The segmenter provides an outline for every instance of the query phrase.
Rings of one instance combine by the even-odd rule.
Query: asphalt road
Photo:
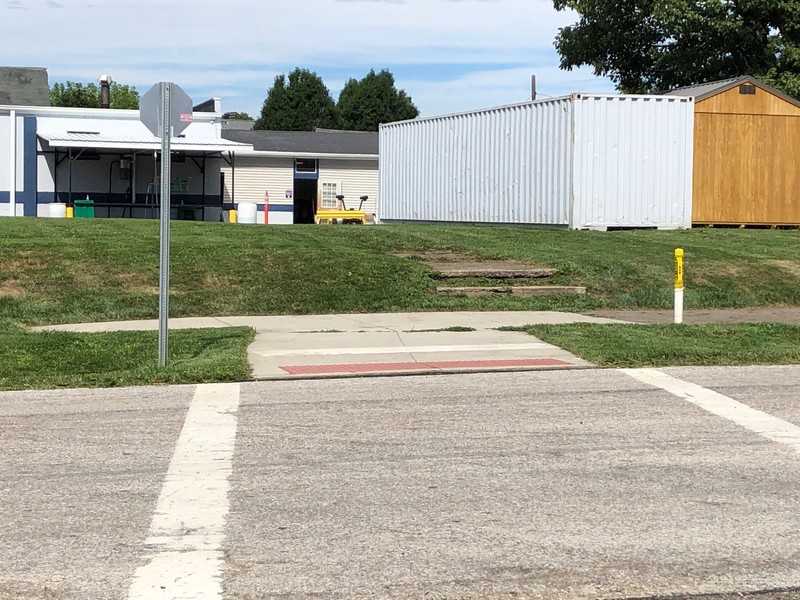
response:
[[[661,374],[601,370],[272,382],[227,386],[0,393],[0,599],[206,598],[210,599],[325,598],[561,599],[682,597],[800,599],[800,382],[799,367],[666,369],[661,389]]]

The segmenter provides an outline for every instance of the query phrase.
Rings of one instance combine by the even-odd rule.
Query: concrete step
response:
[[[530,297],[565,294],[576,295],[584,295],[586,292],[586,288],[577,286],[530,286],[464,287],[440,286],[436,290],[439,295],[477,297],[504,294],[522,297]]]

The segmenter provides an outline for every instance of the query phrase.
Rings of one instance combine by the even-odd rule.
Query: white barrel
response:
[[[66,204],[62,203],[50,203],[49,206],[49,214],[51,218],[66,218],[67,214],[67,209]]]
[[[257,204],[251,203],[239,202],[237,210],[237,222],[243,224],[255,224],[257,221]]]

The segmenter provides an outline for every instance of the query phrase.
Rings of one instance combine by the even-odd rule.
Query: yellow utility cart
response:
[[[347,209],[345,204],[343,195],[336,195],[339,205],[336,209],[318,207],[315,217],[316,224],[324,223],[333,224],[341,222],[343,224],[367,224],[366,212],[362,209],[364,203],[368,198],[368,196],[360,196],[359,209]]]

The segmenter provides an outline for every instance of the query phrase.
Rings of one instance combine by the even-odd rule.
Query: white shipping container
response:
[[[686,97],[575,94],[569,97],[382,125],[380,129],[379,218],[384,221],[411,221],[564,226],[579,229],[602,229],[622,227],[691,228],[693,154],[694,98]]]

